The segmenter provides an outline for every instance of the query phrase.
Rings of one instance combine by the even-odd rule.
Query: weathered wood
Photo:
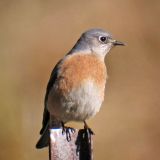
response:
[[[50,160],[92,160],[93,158],[92,149],[92,136],[88,131],[84,129],[80,130],[75,130],[75,132],[74,133],[70,132],[71,138],[70,142],[69,140],[68,142],[66,138],[66,133],[62,134],[62,129],[50,129],[50,143],[49,152]]]

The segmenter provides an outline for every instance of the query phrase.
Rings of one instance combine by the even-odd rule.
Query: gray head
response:
[[[113,46],[121,45],[122,46],[125,44],[119,41],[115,40],[112,39],[112,35],[109,33],[101,29],[90,29],[82,34],[80,38],[75,45],[71,51],[71,53],[78,52],[84,51],[82,52],[87,53],[91,53],[89,52],[96,54],[96,55],[104,57],[110,50]]]

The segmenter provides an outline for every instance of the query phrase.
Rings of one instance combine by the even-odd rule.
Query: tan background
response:
[[[110,55],[106,59],[106,63],[108,68],[109,78],[106,90],[105,102],[99,114],[88,122],[96,134],[94,142],[94,155],[95,159],[106,160],[160,160],[160,75],[159,71],[160,65],[160,0],[109,0],[81,0],[77,1],[73,0],[64,1],[54,0],[33,0],[25,0],[21,1],[17,0],[1,0],[0,3],[0,98],[0,160],[34,160],[42,160],[48,158],[48,153],[46,149],[37,151],[34,147],[36,142],[39,137],[38,133],[41,126],[42,113],[43,109],[43,101],[46,85],[52,69],[58,60],[71,48],[82,32],[89,28],[98,27],[102,28],[111,32],[114,37],[127,43],[127,47],[118,47],[112,50]],[[78,125],[78,127],[82,127],[82,124]]]

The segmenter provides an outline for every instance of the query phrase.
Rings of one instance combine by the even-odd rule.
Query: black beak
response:
[[[115,40],[112,42],[114,46],[121,45],[121,46],[125,46],[126,44],[122,42]]]

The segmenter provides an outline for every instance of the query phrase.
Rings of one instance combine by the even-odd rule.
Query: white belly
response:
[[[101,97],[101,92],[98,88],[96,84],[92,81],[89,81],[89,80],[85,82],[78,88],[74,89],[66,96],[59,95],[55,92],[57,91],[53,88],[49,95],[48,100],[48,109],[51,115],[53,115],[58,119],[61,121],[65,122],[70,121],[83,121],[95,115],[99,110],[101,106],[103,99],[102,95]]]

